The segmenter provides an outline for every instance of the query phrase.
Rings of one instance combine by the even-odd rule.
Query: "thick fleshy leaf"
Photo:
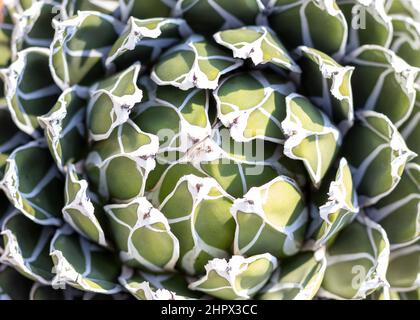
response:
[[[327,265],[324,249],[321,249],[315,252],[307,251],[296,254],[298,255],[281,260],[279,268],[275,271],[267,285],[261,290],[257,298],[263,300],[309,300],[313,299],[320,288]]]
[[[341,57],[344,53],[347,37],[348,27],[344,15],[337,5],[335,0],[270,0],[267,5],[269,14],[268,19],[269,24],[288,48],[293,49],[302,44],[306,46],[315,48],[335,58]]]
[[[409,150],[399,132],[387,117],[382,114],[371,111],[358,112],[356,123],[347,134],[344,140],[342,150],[344,155],[349,163],[353,176],[353,183],[357,189],[359,205],[364,207],[374,204],[382,198],[389,194],[396,187],[399,182],[406,163],[417,155]]]
[[[11,50],[11,44],[12,32],[14,25],[11,14],[7,6],[3,6],[0,10],[0,68],[7,67],[10,63],[12,53]],[[1,72],[0,74],[0,105],[2,105],[3,91],[2,85]]]
[[[57,231],[51,241],[50,252],[54,265],[54,271],[55,275],[52,281],[53,287],[63,289],[68,285],[77,289],[90,292],[109,294],[113,294],[122,290],[118,283],[118,278],[120,271],[120,267],[117,258],[111,253],[100,247],[89,242],[75,233],[67,225]]]
[[[314,194],[314,198],[318,198],[316,202],[317,206],[311,206],[311,215],[313,219],[310,232],[315,240],[315,247],[319,247],[325,245],[335,238],[340,231],[346,226],[352,222],[359,211],[358,201],[354,186],[350,168],[345,158],[341,158],[337,172],[331,181],[326,181],[327,183],[323,184],[318,192]]]
[[[174,189],[160,204],[159,209],[166,217],[168,221],[172,232],[179,239],[180,252],[179,256],[178,267],[188,273],[193,274],[204,271],[204,266],[210,259],[215,258],[229,257],[233,241],[235,225],[233,218],[229,210],[234,199],[226,193],[214,179],[208,178],[203,178],[193,175],[187,175],[179,179]]]
[[[408,162],[402,175],[401,180],[393,191],[389,195],[382,199],[372,207],[365,208],[369,217],[381,225],[387,233],[392,250],[396,248],[403,247],[420,239],[420,165]]]
[[[63,90],[76,84],[85,85],[89,85],[96,81],[105,75],[107,69],[105,65],[105,61],[108,54],[123,28],[123,24],[110,16],[96,11],[80,11],[74,16],[64,21],[53,20],[55,29],[55,35],[51,45],[50,66],[51,72],[56,82]]]
[[[410,17],[414,19],[419,19],[420,17],[420,5],[417,0],[385,0],[386,2],[386,9],[389,15],[404,15]]]
[[[54,30],[51,21],[60,11],[59,7],[60,3],[57,1],[35,1],[29,8],[20,14],[16,20],[14,30],[13,28],[12,43],[12,50],[14,58],[20,50],[30,47],[40,47],[49,48],[50,45],[54,36]]]
[[[392,16],[392,21],[394,28],[394,36],[390,48],[393,51],[399,56],[404,59],[407,63],[415,67],[420,68],[420,20],[416,21],[408,17],[400,16]]]
[[[193,29],[196,32],[201,34],[210,35],[218,31],[231,28],[235,28],[247,25],[256,25],[257,19],[264,9],[264,6],[261,0],[242,0],[240,5],[234,1],[230,0],[179,0],[176,5],[175,10],[175,15],[183,17]]]
[[[351,78],[355,67],[343,66],[327,55],[315,49],[302,46],[297,50],[301,58],[298,62],[302,69],[300,76],[301,84],[306,96],[310,98],[312,102],[324,111],[328,116],[342,131],[346,131],[353,123],[354,118],[353,103],[353,96],[351,82]]]
[[[142,92],[137,85],[140,69],[140,64],[137,63],[123,71],[94,85],[90,90],[90,94],[91,98],[88,105],[87,112],[87,124],[89,131],[89,135],[92,140],[96,141],[108,139],[114,129],[128,120],[131,111],[135,104],[140,102],[143,96]]]
[[[295,91],[295,86],[277,75],[264,73],[257,71],[249,73],[241,73],[230,76],[221,81],[220,85],[214,92],[219,120],[229,129],[233,139],[239,142],[247,142],[257,138],[262,139],[276,143],[280,143],[284,142],[284,137],[281,125],[286,116],[286,96]]]
[[[37,117],[48,113],[55,103],[60,94],[60,90],[55,84],[48,67],[48,58],[50,53],[49,49],[32,47],[19,52],[18,57],[7,70],[7,76],[5,79],[5,91],[8,106],[13,119],[19,129],[26,133],[35,137],[39,137],[40,133],[36,130],[39,128]]]
[[[158,86],[146,76],[141,79],[141,87],[145,92],[146,99],[136,106],[131,117],[136,124],[145,132],[158,136],[160,141],[158,161],[171,163],[179,159],[180,155],[184,153],[195,144],[200,141],[211,135],[211,125],[209,117],[210,101],[208,90],[192,89],[185,91],[179,89],[171,86]],[[159,117],[159,121],[155,120]]]
[[[18,129],[14,123],[9,112],[7,108],[0,106],[0,179],[4,178],[3,177],[4,171],[6,165],[6,161],[8,157],[13,150],[29,141],[29,137]]]
[[[45,115],[38,117],[39,124],[44,130],[44,134],[47,140],[48,146],[52,156],[59,169],[62,170],[70,163],[76,163],[81,160],[86,156],[86,142],[87,140],[85,126],[84,127],[87,101],[86,100],[86,95],[82,89],[78,87],[74,87],[64,90],[54,107]]]
[[[195,87],[203,89],[214,89],[218,86],[219,78],[224,74],[238,68],[243,64],[243,60],[234,59],[226,52],[217,47],[200,35],[193,35],[179,45],[171,48],[162,55],[157,63],[153,68],[151,75],[152,80],[159,85],[171,85],[179,88],[183,90],[187,90]]]
[[[122,18],[124,21],[128,19],[132,16],[136,18],[145,19],[149,18],[162,17],[166,17],[171,16],[172,9],[175,7],[176,0],[144,0],[140,1],[136,0],[119,0],[120,9]]]
[[[107,199],[111,198],[116,202],[128,202],[143,194],[147,177],[150,171],[154,169],[155,165],[155,156],[158,151],[159,145],[158,139],[156,136],[142,132],[132,120],[129,120],[125,123],[115,128],[108,139],[97,142],[92,146],[92,149],[86,160],[86,170],[89,177],[96,189],[99,195]]]
[[[267,253],[246,258],[242,256],[232,256],[229,261],[222,259],[212,259],[205,267],[206,271],[206,275],[197,281],[190,284],[189,288],[193,290],[197,290],[221,299],[230,300],[242,300],[251,299],[265,284],[269,279],[271,274],[277,267],[278,263],[274,257]]]
[[[30,291],[33,283],[32,281],[24,277],[12,268],[5,265],[0,265],[0,301],[7,300],[28,300]]]
[[[53,277],[53,264],[49,254],[49,245],[54,233],[54,228],[50,227],[45,227],[35,223],[28,219],[18,211],[12,211],[3,222],[1,230],[1,234],[4,240],[4,251],[0,258],[0,262],[11,266],[28,278],[46,285],[50,284]]]
[[[389,259],[389,266],[387,272],[387,279],[389,282],[392,291],[401,292],[409,292],[420,289],[420,241],[407,247],[400,248],[391,252]]]
[[[317,108],[306,98],[297,94],[293,93],[286,97],[286,109],[287,113],[286,118],[281,124],[284,132],[287,138],[285,142],[284,151],[285,155],[292,159],[301,160],[304,164],[314,185],[318,186],[335,158],[339,147],[341,144],[341,135],[337,128],[332,124],[327,116]]]
[[[300,68],[297,66],[273,31],[267,27],[263,26],[248,26],[237,29],[232,29],[218,32],[214,36],[215,41],[226,48],[231,49],[235,58],[245,59],[250,58],[255,66],[262,64],[267,64],[272,65],[296,72],[300,72]]]
[[[149,202],[144,198],[137,198],[131,202],[126,204],[113,204],[105,206],[104,209],[109,218],[110,226],[115,242],[120,252],[120,258],[126,264],[133,267],[144,268],[153,272],[173,271],[179,257],[179,242],[172,232],[166,217]]]
[[[371,110],[385,114],[397,127],[407,120],[412,112],[416,96],[414,84],[416,77],[420,70],[409,65],[393,52],[382,47],[374,45],[366,45],[356,49],[346,57],[345,62],[355,67],[352,78],[352,85],[354,96],[354,103],[355,109]]]
[[[385,9],[384,0],[337,0],[336,2],[345,15],[349,29],[349,36],[346,50],[351,51],[363,45],[368,44],[379,45],[385,47],[389,47],[393,34],[393,26],[390,18],[387,14]]]
[[[60,217],[60,212],[64,202],[63,195],[64,188],[62,178],[51,157],[47,147],[42,140],[38,140],[29,143],[14,150],[6,161],[6,166],[4,176],[0,183],[0,188],[2,189],[16,209],[20,211],[27,217],[37,223],[44,225],[59,225],[62,223]]]
[[[420,84],[416,84],[416,100],[413,111],[409,119],[404,123],[400,129],[401,134],[405,141],[408,147],[414,152],[419,155],[413,161],[420,165]]]
[[[115,43],[109,53],[106,61],[107,65],[115,65],[119,69],[126,67],[139,60],[143,63],[147,64],[156,61],[162,53],[163,50],[178,43],[183,38],[188,37],[192,32],[183,19],[161,18],[155,18],[142,20],[131,17],[119,38]]]
[[[119,0],[99,0],[101,1],[95,0],[61,0],[60,14],[63,19],[67,19],[77,14],[78,11],[95,11],[107,14],[114,15],[119,15],[118,8]]]
[[[76,168],[72,165],[67,166],[65,189],[65,204],[62,210],[64,220],[76,231],[90,240],[108,248],[109,244],[105,236],[104,226],[106,225],[105,217],[96,195],[93,194],[89,189],[88,181],[84,179],[77,173]]]
[[[161,274],[157,275],[135,270],[125,267],[123,267],[123,271],[119,279],[120,282],[128,292],[130,292],[137,300],[186,300],[195,299],[201,295],[188,289],[188,283],[183,275],[174,273],[170,274]]]
[[[327,265],[322,286],[318,294],[322,297],[336,299],[362,299],[377,289],[388,285],[386,278],[390,249],[386,233],[379,225],[370,220],[365,215],[359,215],[354,222],[345,228],[338,236],[332,245],[327,251]]]
[[[235,254],[247,256],[260,254],[269,253],[276,257],[281,258],[296,254],[299,250],[304,239],[306,224],[308,218],[308,214],[302,192],[293,180],[285,176],[281,176],[260,187],[251,188],[242,199],[236,199],[231,209],[231,212],[235,219],[236,227],[233,249]]]

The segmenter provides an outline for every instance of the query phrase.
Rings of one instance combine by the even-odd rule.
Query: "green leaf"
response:
[[[29,296],[29,293],[31,289],[32,281],[24,277],[15,270],[5,265],[0,265],[0,300],[28,300]]]
[[[140,1],[132,0],[120,0],[119,3],[120,8],[122,20],[125,21],[132,16],[136,18],[146,19],[147,18],[162,17],[166,17],[171,16],[172,9],[175,5],[176,0],[144,0]]]

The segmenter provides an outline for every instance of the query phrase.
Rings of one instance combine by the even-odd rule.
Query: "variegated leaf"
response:
[[[90,292],[106,294],[112,294],[120,292],[121,288],[118,283],[118,277],[120,273],[120,266],[117,259],[113,254],[81,237],[72,231],[68,226],[65,226],[57,231],[51,241],[50,252],[54,266],[54,277],[52,281],[52,286],[58,288],[63,289],[68,285],[77,289]]]
[[[60,96],[54,107],[45,115],[38,117],[39,124],[44,130],[44,134],[46,138],[50,152],[59,169],[63,171],[66,166],[70,163],[76,163],[84,158],[87,151],[87,137],[85,127],[85,118],[87,101],[86,96],[82,89],[76,86],[65,90]]]
[[[416,88],[416,100],[413,111],[409,119],[401,126],[400,131],[402,136],[407,144],[408,147],[418,155],[420,155],[420,83],[415,86]],[[413,161],[420,165],[420,156],[417,156]]]
[[[59,96],[60,90],[55,84],[48,67],[48,58],[50,53],[49,49],[43,48],[32,47],[19,52],[18,57],[9,68],[5,80],[5,90],[8,107],[14,121],[20,130],[35,137],[39,137],[40,133],[38,131],[39,125],[37,117],[46,114],[53,107]],[[39,77],[40,73],[44,76]]]
[[[128,120],[131,111],[135,104],[140,102],[143,96],[142,92],[137,85],[140,69],[140,64],[136,63],[125,70],[113,76],[99,82],[90,88],[90,92],[91,98],[88,105],[87,112],[87,124],[90,138],[95,141],[108,139],[114,129]]]
[[[156,61],[165,49],[178,43],[183,38],[188,37],[192,32],[183,19],[163,18],[155,18],[142,20],[131,17],[122,33],[111,49],[106,60],[106,65],[115,65],[119,69],[126,67],[139,60],[143,63],[147,64]]]
[[[415,67],[420,68],[420,20],[416,21],[408,17],[400,16],[401,15],[392,16],[392,21],[394,28],[394,36],[390,48],[393,51],[399,56],[404,59],[407,63]]]
[[[167,17],[171,16],[172,9],[175,7],[176,0],[140,0],[142,1],[134,0],[119,0],[119,4],[121,13],[122,20],[126,21],[132,16],[136,18],[144,19],[158,17]]]
[[[242,198],[234,201],[231,211],[236,223],[236,228],[233,249],[234,247],[234,254],[246,256],[269,253],[278,258],[282,258],[296,254],[299,250],[303,242],[308,218],[308,214],[302,192],[293,180],[284,176],[279,176],[263,186],[251,188]]]
[[[285,138],[282,131],[281,122],[286,118],[286,96],[295,91],[295,86],[277,75],[264,73],[257,71],[247,73],[241,73],[230,76],[222,80],[219,86],[213,93],[216,102],[218,117],[223,124],[229,129],[233,139],[239,142],[248,142],[254,139],[262,139],[276,143],[283,143]]]
[[[123,28],[122,23],[110,16],[96,11],[80,11],[74,16],[64,21],[53,20],[55,31],[54,39],[51,45],[50,66],[51,72],[56,82],[63,90],[77,84],[85,86],[90,85],[106,74],[107,70],[105,63],[108,54]]]
[[[204,270],[204,265],[211,259],[217,257],[228,257],[230,253],[233,240],[235,224],[232,216],[229,210],[234,199],[226,193],[214,179],[208,178],[203,178],[193,175],[187,175],[179,179],[174,189],[160,204],[159,209],[167,218],[172,232],[178,238],[180,250],[178,265],[177,266],[189,274],[195,274]]]
[[[382,47],[374,45],[366,45],[358,48],[346,57],[345,62],[356,67],[352,77],[352,85],[354,96],[354,103],[355,109],[371,110],[385,114],[394,123],[397,128],[408,119],[412,111],[415,102],[416,94],[414,83],[420,70],[409,65],[393,52]]]
[[[14,269],[5,265],[0,265],[0,301],[7,300],[28,300],[30,291],[33,282],[20,274]]]
[[[332,124],[327,116],[317,108],[306,98],[297,94],[293,93],[286,97],[286,108],[287,114],[285,119],[281,124],[284,132],[287,138],[285,142],[284,151],[285,155],[292,159],[301,160],[304,164],[314,185],[318,187],[323,178],[336,156],[338,149],[341,144],[341,135],[337,128]]]
[[[133,267],[144,268],[153,272],[173,271],[179,257],[179,242],[172,232],[170,226],[166,217],[149,202],[146,198],[140,197],[126,204],[116,204],[106,205],[104,209],[108,216],[110,223],[110,227],[116,244],[120,252],[120,258],[126,264]]]
[[[219,79],[222,75],[238,68],[243,64],[242,60],[232,58],[229,54],[217,47],[200,35],[193,35],[182,43],[176,46],[171,48],[162,55],[152,70],[151,77],[158,85],[171,85],[186,90],[196,87],[202,89],[215,89],[218,85]]]
[[[278,263],[274,257],[267,253],[246,258],[242,256],[232,256],[229,261],[222,259],[212,259],[205,267],[206,271],[206,275],[189,285],[189,289],[200,291],[220,299],[231,300],[244,300],[251,299],[265,284],[269,279],[271,274],[277,267]]]
[[[392,250],[412,243],[420,240],[420,165],[408,162],[402,175],[401,180],[393,191],[387,196],[371,207],[365,208],[369,217],[381,225],[387,233]]]
[[[412,18],[418,20],[420,17],[420,5],[417,0],[385,0],[387,13],[391,15],[404,15]]]
[[[330,248],[328,248],[326,256],[327,260],[327,265],[322,286],[318,294],[322,297],[336,299],[363,299],[368,295],[377,289],[388,285],[386,278],[386,273],[388,265],[390,249],[386,233],[379,225],[370,220],[365,215],[359,215],[354,222],[345,228],[338,236]]]
[[[50,285],[53,277],[53,266],[51,258],[49,256],[49,248],[50,242],[54,234],[54,228],[42,226],[33,222],[16,210],[10,213],[4,220],[1,229],[1,234],[4,240],[4,251],[0,258],[0,262],[11,266],[28,278],[46,285]]]
[[[272,65],[296,72],[300,72],[300,69],[292,59],[274,32],[270,28],[263,26],[248,26],[242,28],[220,31],[213,36],[216,42],[232,51],[235,58],[246,59],[250,58],[255,66],[262,64],[267,64]]]
[[[119,0],[99,0],[101,1],[95,0],[61,0],[60,15],[64,20],[76,15],[78,11],[95,11],[111,15],[119,15],[120,13],[118,12]]]
[[[14,150],[10,155],[6,162],[6,166],[4,176],[0,182],[0,186],[16,209],[20,211],[28,218],[39,224],[46,225],[59,225],[62,223],[60,217],[60,212],[63,205],[63,192],[64,188],[62,178],[51,157],[47,147],[42,140],[37,140],[24,145]]]
[[[407,162],[417,155],[408,149],[405,142],[396,128],[385,115],[371,111],[359,112],[357,116],[358,120],[348,133],[345,138],[342,149],[343,154],[349,163],[353,177],[353,182],[357,190],[359,205],[363,207],[374,204],[394,190],[400,180],[402,173]],[[357,143],[357,148],[355,148],[355,140]]]

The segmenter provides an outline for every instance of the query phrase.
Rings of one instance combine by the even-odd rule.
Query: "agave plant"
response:
[[[8,0],[0,5],[0,246],[0,299],[195,299],[420,299],[420,161],[420,46],[420,9],[418,0],[112,0],[100,1],[58,0]]]

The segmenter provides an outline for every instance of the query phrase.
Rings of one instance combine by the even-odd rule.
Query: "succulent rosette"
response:
[[[34,1],[8,0],[0,4],[0,300],[119,300],[123,299],[156,300],[227,299],[231,300],[392,299],[420,300],[420,159],[420,8],[417,0],[42,0]]]

